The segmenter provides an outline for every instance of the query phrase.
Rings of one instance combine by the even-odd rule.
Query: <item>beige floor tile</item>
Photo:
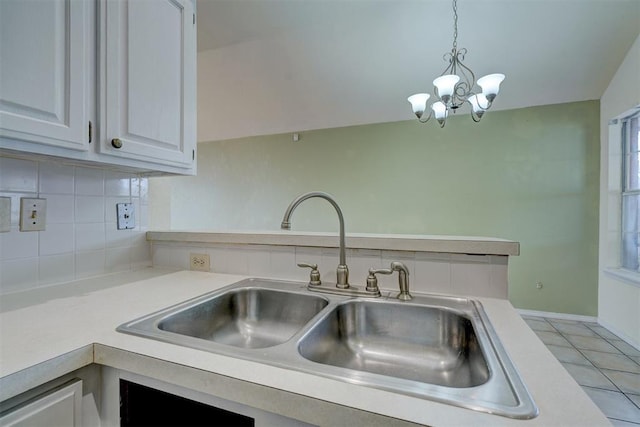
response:
[[[579,385],[611,390],[612,391],[618,391],[618,388],[598,369],[592,366],[579,365],[570,363],[561,363]]]
[[[590,350],[609,353],[621,353],[619,350],[605,340],[601,338],[588,337],[573,335],[566,335],[565,338],[574,346],[579,349]]]
[[[640,374],[628,372],[616,371],[604,369],[601,372],[605,375],[624,393],[631,393],[640,395]]]
[[[554,355],[560,362],[565,362],[589,366],[593,366],[579,351],[573,348],[553,345],[545,345]]]
[[[596,326],[588,326],[588,327],[599,335],[606,339],[611,340],[619,340],[620,338],[607,329],[599,325],[594,325]]]
[[[610,418],[636,423],[640,423],[640,409],[626,397],[622,393],[604,390],[588,387],[582,387],[585,391],[605,415]]]
[[[568,342],[563,336],[558,333],[554,332],[538,331],[534,331],[543,343],[547,345],[555,345],[559,346],[572,347],[571,343]]]
[[[601,369],[606,369],[622,371],[640,374],[640,366],[628,357],[621,354],[614,354],[585,350],[580,352],[582,352],[589,361],[593,363],[593,365]]]
[[[544,320],[530,319],[524,319],[527,324],[532,330],[537,331],[541,331],[556,332],[556,331],[553,326]]]
[[[583,325],[577,324],[569,324],[551,321],[549,323],[555,328],[563,334],[583,336],[590,337],[600,338],[601,337],[589,328]]]
[[[629,356],[640,356],[640,350],[637,349],[626,342],[622,340],[609,340],[609,342],[617,348],[623,353]]]

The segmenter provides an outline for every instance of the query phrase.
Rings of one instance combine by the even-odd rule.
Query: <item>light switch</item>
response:
[[[0,232],[9,232],[11,224],[11,197],[0,197]]]
[[[21,198],[20,225],[20,231],[44,231],[46,226],[46,199],[38,198]]]
[[[116,203],[117,211],[117,229],[121,230],[124,229],[131,229],[135,228],[135,216],[134,205],[131,203]]]

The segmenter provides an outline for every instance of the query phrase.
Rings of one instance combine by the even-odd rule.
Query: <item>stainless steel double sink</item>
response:
[[[386,296],[373,299],[311,293],[303,283],[263,279],[248,279],[121,325],[118,331],[198,349],[300,371],[344,381],[512,418],[527,419],[536,417],[538,410],[478,301],[464,298],[415,294],[413,300],[406,302]]]

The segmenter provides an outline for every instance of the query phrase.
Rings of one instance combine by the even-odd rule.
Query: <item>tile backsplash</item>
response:
[[[57,283],[115,272],[127,271],[151,265],[149,245],[145,236],[148,225],[148,180],[133,174],[103,169],[71,165],[61,162],[37,161],[0,157],[0,197],[11,197],[11,230],[0,234],[0,293],[7,293]],[[34,232],[19,232],[20,197],[35,197],[47,199],[46,230]],[[128,230],[116,230],[116,203],[133,203],[135,208],[136,228]]]

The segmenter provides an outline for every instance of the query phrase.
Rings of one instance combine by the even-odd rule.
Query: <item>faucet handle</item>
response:
[[[378,282],[376,274],[392,274],[393,271],[390,269],[378,269],[370,268],[368,276],[366,282],[366,291],[371,292],[378,292],[379,294]]]
[[[302,263],[298,263],[297,266],[303,268],[309,268],[311,269],[310,274],[309,286],[319,286],[321,285],[320,274],[317,264]]]

